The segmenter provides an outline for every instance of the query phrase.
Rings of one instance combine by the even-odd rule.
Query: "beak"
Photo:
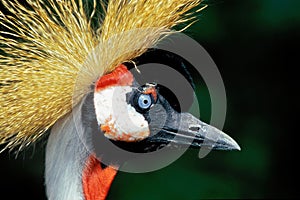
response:
[[[149,138],[151,142],[160,143],[173,143],[179,145],[188,145],[193,148],[198,148],[202,147],[215,150],[241,150],[240,146],[238,145],[236,141],[226,134],[220,130],[216,128],[201,121],[192,115],[188,113],[178,113],[178,117],[177,117],[171,121],[171,120],[161,129],[159,133]]]

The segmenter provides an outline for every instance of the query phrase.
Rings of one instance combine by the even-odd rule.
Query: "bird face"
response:
[[[240,149],[237,143],[227,135],[221,131],[201,121],[188,113],[177,111],[176,105],[172,105],[175,100],[169,101],[170,98],[165,91],[168,90],[161,85],[154,83],[144,83],[140,86],[135,79],[133,74],[122,64],[109,74],[103,76],[95,83],[94,100],[94,105],[98,126],[103,134],[115,144],[124,149],[135,152],[147,152],[156,150],[169,144],[184,145],[199,148],[204,146],[208,148],[220,150],[227,150]]]
[[[112,140],[128,142],[137,142],[150,136],[149,124],[141,112],[138,112],[138,108],[143,109],[143,108],[148,109],[152,105],[151,94],[140,92],[137,95],[138,88],[134,87],[134,79],[132,74],[127,69],[126,65],[121,65],[111,73],[102,77],[97,81],[95,89],[94,100],[96,115],[98,124],[106,137]],[[134,100],[130,100],[129,96],[133,96]],[[135,101],[132,103],[128,102],[130,101]]]

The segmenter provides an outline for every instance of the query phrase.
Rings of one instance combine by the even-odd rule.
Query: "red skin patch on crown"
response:
[[[98,91],[102,90],[107,87],[112,86],[125,86],[132,85],[134,79],[132,74],[127,68],[124,64],[120,64],[115,70],[110,73],[103,76],[99,78],[96,84],[95,90]]]

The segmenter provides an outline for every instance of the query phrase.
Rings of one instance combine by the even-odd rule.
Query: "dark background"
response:
[[[215,198],[270,198],[299,197],[298,180],[298,138],[299,88],[298,80],[300,33],[300,0],[225,0],[223,1],[208,1],[209,7],[199,15],[199,21],[188,30],[186,34],[197,40],[209,53],[217,65],[222,75],[226,89],[228,102],[227,118],[224,130],[238,142],[242,148],[242,152],[212,152],[203,159],[198,159],[198,150],[189,150],[178,160],[164,169],[154,172],[142,174],[132,174],[120,172],[112,186],[109,199],[190,199]],[[45,199],[43,182],[44,158],[43,142],[23,153],[16,159],[12,153],[5,152],[0,155],[1,176],[0,187],[1,199]],[[209,119],[209,115],[204,113],[203,119]]]

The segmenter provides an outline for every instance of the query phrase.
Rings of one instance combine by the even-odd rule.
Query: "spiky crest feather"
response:
[[[193,19],[189,11],[199,5],[202,0],[110,0],[106,6],[103,0],[93,0],[93,10],[88,16],[85,10],[86,1],[82,0],[26,0],[21,3],[17,0],[0,0],[7,10],[5,14],[0,11],[0,96],[0,144],[6,144],[4,149],[19,146],[19,150],[34,142],[60,118],[71,111],[73,105],[77,104],[86,93],[89,87],[97,78],[112,70],[120,63],[131,60],[145,52],[150,47],[157,43],[162,37],[170,33],[171,28],[181,23]],[[92,20],[97,10],[97,5],[101,5],[104,10],[105,17],[99,21],[98,30],[92,29]],[[78,78],[80,84],[76,84]],[[132,31],[128,34],[122,33]]]

